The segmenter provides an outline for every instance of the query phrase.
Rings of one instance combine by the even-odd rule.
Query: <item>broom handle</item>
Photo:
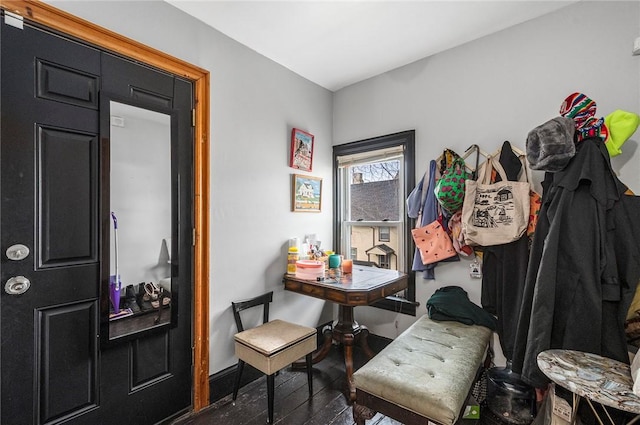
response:
[[[118,272],[118,247],[117,226],[117,219],[114,212],[110,212],[113,220],[114,226],[114,235],[115,257],[115,275],[116,283],[119,290],[120,288],[120,280]]]

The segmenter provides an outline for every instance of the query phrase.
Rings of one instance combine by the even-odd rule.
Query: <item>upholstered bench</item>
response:
[[[427,424],[427,420],[442,425],[451,425],[456,423],[464,409],[466,400],[486,353],[492,333],[491,329],[476,325],[467,325],[452,321],[433,321],[425,314],[353,375],[356,392],[356,400],[353,406],[353,414],[356,424],[363,425],[366,419],[371,419],[377,411],[405,424]]]

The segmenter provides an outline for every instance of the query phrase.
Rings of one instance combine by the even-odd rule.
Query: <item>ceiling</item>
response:
[[[558,1],[522,0],[482,1],[382,0],[321,1],[307,0],[272,1],[215,0],[164,0],[200,20],[231,38],[317,84],[333,91],[445,50],[523,22],[564,7],[579,0]]]

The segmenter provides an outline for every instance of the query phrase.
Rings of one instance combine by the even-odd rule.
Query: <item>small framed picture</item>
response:
[[[292,174],[292,211],[297,212],[321,212],[322,190],[322,179],[320,178],[304,175],[296,174]]]
[[[306,171],[312,171],[312,167],[314,138],[312,134],[306,132],[299,129],[293,128],[292,130],[290,160],[290,167]]]

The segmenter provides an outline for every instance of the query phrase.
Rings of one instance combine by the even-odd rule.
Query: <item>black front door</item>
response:
[[[74,424],[152,424],[188,409],[191,404],[191,242],[191,162],[192,136],[190,126],[191,84],[25,23],[24,28],[18,28],[0,23],[0,220],[0,379],[0,424],[9,425],[69,423]],[[173,224],[179,257],[173,276],[176,321],[173,327],[105,347],[100,340],[105,311],[101,306],[101,277],[103,270],[104,223],[109,221],[102,214],[101,166],[105,152],[100,139],[100,97],[105,85],[110,91],[152,102],[160,98],[178,115],[176,153],[170,172],[180,174],[174,209],[181,221]]]

